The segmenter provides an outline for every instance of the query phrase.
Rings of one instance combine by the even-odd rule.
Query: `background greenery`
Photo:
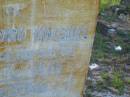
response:
[[[102,10],[112,5],[119,5],[121,0],[100,0],[100,10]]]

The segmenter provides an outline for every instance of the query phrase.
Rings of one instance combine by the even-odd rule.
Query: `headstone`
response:
[[[93,40],[94,38],[94,34],[96,23],[96,19],[98,12],[98,0],[0,0],[0,97],[82,97],[82,93],[86,75],[88,69],[88,65],[91,53]]]

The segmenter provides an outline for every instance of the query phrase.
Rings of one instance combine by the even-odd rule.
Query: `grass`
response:
[[[110,73],[106,71],[103,71],[103,73],[100,73],[102,80],[96,81],[96,87],[90,84],[87,86],[92,86],[87,88],[90,89],[86,91],[87,97],[92,97],[92,95],[91,95],[94,90],[99,91],[99,92],[105,90],[109,90],[110,92],[109,88],[111,87],[115,89],[119,95],[122,94],[123,94],[125,86],[126,86],[125,79],[124,81],[123,76],[124,70],[123,72],[124,67],[124,63],[125,65],[128,60],[127,56],[128,58],[130,55],[130,45],[128,44],[128,40],[130,43],[130,31],[126,31],[122,30],[118,31],[117,29],[117,35],[113,38],[106,35],[106,36],[102,34],[99,28],[97,28],[96,31],[95,39],[93,47],[92,55],[91,59],[91,63],[97,63],[102,64],[107,67],[107,66],[111,66],[112,70]],[[120,0],[101,0],[100,3],[101,5],[100,10],[103,10],[111,5],[118,5],[120,1]],[[104,15],[102,19],[106,21],[112,22],[117,20],[117,16],[112,14],[110,17]],[[114,46],[121,46],[123,48],[121,52],[115,51],[115,50]],[[127,84],[130,84],[130,79],[127,79]],[[113,2],[112,4],[109,2]]]
[[[130,84],[130,77],[127,81],[128,84]]]
[[[126,31],[128,33],[124,33],[126,32],[119,30],[121,31],[117,31],[117,35],[115,36],[114,41],[108,36],[104,36],[99,30],[98,28],[96,31],[96,32],[94,44],[92,53],[91,62],[91,63],[98,62],[103,64],[104,63],[111,66],[113,68],[112,72],[115,72],[110,76],[108,72],[105,72],[101,73],[101,76],[104,81],[102,82],[98,81],[96,86],[97,90],[101,91],[102,90],[106,88],[106,90],[108,86],[109,88],[109,86],[114,88],[117,89],[119,94],[122,94],[124,90],[125,83],[122,77],[123,71],[122,67],[125,63],[121,63],[121,64],[123,64],[118,67],[115,66],[118,61],[120,65],[120,63],[121,62],[122,62],[123,58],[128,57],[127,55],[130,55],[130,45],[128,45],[128,42],[124,42],[124,41],[126,38],[129,42],[130,40],[130,32]],[[115,51],[114,47],[110,46],[112,44],[116,45],[114,46],[119,46],[118,45],[122,47],[124,49],[120,52]],[[104,62],[106,61],[104,60],[108,60],[109,62],[109,64]],[[130,84],[130,80],[127,80],[128,84]],[[113,58],[115,61],[115,63],[113,63]],[[102,60],[102,62],[98,61],[101,60]],[[115,68],[117,69],[114,69]]]
[[[103,59],[108,59],[112,60],[110,59],[115,58],[115,60],[122,60],[118,58],[121,58],[125,56],[123,55],[130,55],[130,45],[128,45],[128,43],[123,41],[126,39],[129,41],[130,41],[130,32],[127,32],[127,34],[124,33],[124,31],[118,31],[116,36],[115,37],[114,43],[111,38],[112,37],[104,36],[104,35],[100,33],[99,29],[98,28],[95,36],[95,39],[92,53],[91,62],[96,62],[100,59],[105,60]],[[116,46],[120,46],[124,49],[120,52],[115,51],[114,46],[112,48],[111,44],[114,44]]]
[[[109,80],[109,73],[103,72],[102,74],[101,72],[101,77],[105,80]]]
[[[120,72],[116,72],[116,70],[113,74],[112,78],[110,78],[109,73],[105,72],[101,73],[101,77],[103,78],[105,85],[103,86],[109,87],[110,86],[118,90],[120,95],[123,91],[124,89],[124,81],[123,80]],[[101,86],[102,86],[102,85],[101,84]]]
[[[112,87],[116,88],[117,89],[121,92],[123,91],[124,87],[124,83],[120,75],[122,75],[120,73],[116,72],[113,74],[113,78],[111,83]]]

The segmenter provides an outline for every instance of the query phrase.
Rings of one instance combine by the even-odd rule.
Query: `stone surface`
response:
[[[129,73],[130,73],[130,64],[125,64],[125,71]]]
[[[96,19],[98,11],[98,0],[0,0],[0,97],[81,97],[82,95],[83,87],[85,79],[85,76],[87,72],[89,60],[91,53],[92,45],[94,37],[94,33],[96,24]]]
[[[108,88],[112,93],[117,94],[119,93],[119,91],[113,87],[108,87]]]

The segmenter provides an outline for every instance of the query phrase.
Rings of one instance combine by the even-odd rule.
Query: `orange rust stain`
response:
[[[14,65],[16,71],[17,70],[22,70],[26,68],[27,64],[23,63],[19,63]]]
[[[21,44],[21,42],[19,41],[15,41],[17,42],[0,42],[0,46],[13,46]]]
[[[0,47],[2,47],[8,44],[6,43],[8,42],[0,42]]]
[[[0,84],[0,90],[2,87],[2,89],[7,87],[7,85],[5,84]]]
[[[84,88],[85,80],[88,69],[88,67],[84,67],[84,71],[80,72],[80,70],[73,73],[73,76],[75,80],[76,78],[76,82],[74,86],[73,90],[78,91],[80,91],[81,95],[81,97],[82,97],[83,94],[82,93]],[[87,64],[86,63],[86,65],[87,65]]]
[[[5,63],[4,62],[0,62],[0,70],[4,68],[5,67]]]
[[[6,48],[4,47],[0,47],[0,52],[4,52]]]
[[[31,31],[29,30],[27,30],[26,35],[26,37],[24,41],[26,43],[30,41],[32,37]]]
[[[20,10],[20,18],[19,16],[15,17],[15,27],[18,27],[22,25],[22,26],[26,28],[28,26],[29,26],[30,21],[31,7],[31,3],[27,3],[26,5],[25,3],[26,7]]]
[[[43,78],[39,75],[36,75],[34,79],[36,81],[41,81],[42,79]]]
[[[83,53],[80,49],[77,49],[76,52],[75,56],[70,58],[66,58],[64,61],[63,59],[61,64],[63,65],[63,69],[62,73],[67,75],[72,74],[72,75],[76,81],[75,85],[74,86],[73,90],[80,91],[81,91],[82,94],[83,87],[85,80],[88,69],[88,65],[89,61],[88,55],[85,54],[85,57]]]
[[[0,23],[0,29],[4,29],[5,27],[4,23]]]

